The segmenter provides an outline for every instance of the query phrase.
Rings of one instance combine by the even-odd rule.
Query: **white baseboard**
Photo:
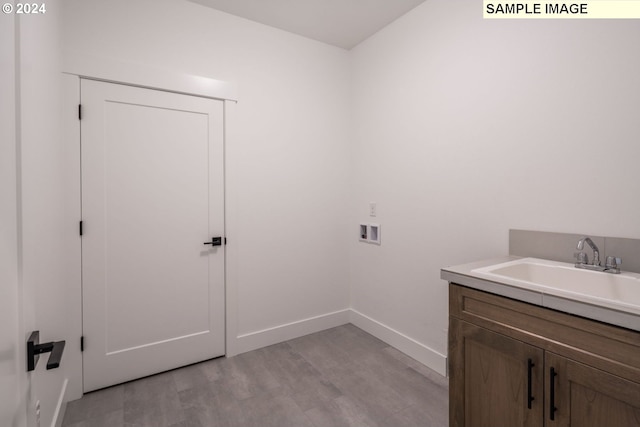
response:
[[[238,336],[235,347],[237,351],[234,355],[254,350],[313,333],[346,324],[351,323],[381,340],[444,376],[447,376],[447,357],[403,334],[353,309],[347,309],[310,318]]]
[[[67,387],[69,382],[68,378],[65,378],[59,396],[56,406],[51,425],[51,427],[61,427],[66,410],[66,401],[65,396],[66,398]]]
[[[352,309],[350,311],[350,322],[356,326],[381,340],[444,376],[447,376],[447,357],[403,334],[361,313]]]
[[[239,354],[300,337],[306,335],[342,325],[350,323],[350,310],[346,309],[338,311],[270,328],[238,336],[235,347],[237,354]]]

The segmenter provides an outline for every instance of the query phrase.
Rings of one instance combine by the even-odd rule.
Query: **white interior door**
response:
[[[224,355],[224,274],[223,111],[222,101],[83,79],[81,83],[82,113],[81,130],[82,194],[83,333],[85,346],[83,356],[84,388],[86,392],[218,356]],[[221,236],[222,246],[203,245],[217,236]]]

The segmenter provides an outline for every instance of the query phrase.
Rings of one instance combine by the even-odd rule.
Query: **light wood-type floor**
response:
[[[81,399],[68,404],[63,426],[68,427],[344,427],[350,426],[367,427],[442,427],[448,425],[448,380],[353,325],[345,325],[229,358],[219,358],[87,394]]]

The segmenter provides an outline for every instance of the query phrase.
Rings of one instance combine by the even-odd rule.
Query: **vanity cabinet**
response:
[[[640,426],[640,333],[450,283],[449,358],[450,398],[450,427],[500,427],[527,426],[623,427]]]

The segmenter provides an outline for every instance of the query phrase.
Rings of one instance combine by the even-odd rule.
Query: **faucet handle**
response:
[[[618,257],[608,256],[606,260],[606,268],[613,269],[619,268],[619,267],[621,263],[621,259]]]
[[[577,261],[577,264],[588,264],[588,255],[584,252],[577,252],[573,254],[576,259]]]

